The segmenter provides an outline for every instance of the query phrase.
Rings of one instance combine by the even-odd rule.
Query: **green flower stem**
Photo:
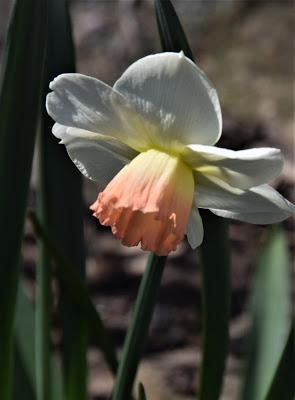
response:
[[[144,275],[142,279],[137,297],[132,321],[127,333],[124,345],[122,358],[119,366],[112,398],[112,400],[127,400],[131,399],[133,385],[141,355],[142,355],[146,339],[148,334],[148,330],[161,280],[166,260],[166,257],[161,257],[151,254],[148,261]]]

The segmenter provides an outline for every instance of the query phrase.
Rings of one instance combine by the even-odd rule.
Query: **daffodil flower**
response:
[[[220,137],[222,128],[222,118],[218,96],[205,74],[182,53],[166,52],[145,57],[132,64],[112,87],[96,79],[79,74],[61,74],[49,84],[52,91],[47,98],[47,111],[56,122],[52,132],[64,144],[71,159],[87,178],[99,182],[101,191],[90,208],[103,225],[111,226],[113,234],[127,246],[141,245],[142,249],[152,251],[159,255],[165,255],[174,250],[186,234],[192,248],[199,246],[203,238],[203,226],[198,208],[210,209],[216,215],[252,223],[267,224],[279,222],[290,216],[295,207],[272,188],[264,183],[280,175],[283,163],[280,150],[272,148],[259,148],[237,151],[214,147]]]

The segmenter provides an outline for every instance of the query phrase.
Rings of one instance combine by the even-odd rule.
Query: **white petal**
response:
[[[125,71],[120,79],[115,83],[114,88],[119,91],[131,100],[135,107],[154,127],[158,127],[157,137],[152,140],[161,140],[160,145],[170,145],[172,140],[184,144],[198,143],[205,144],[213,144],[220,138],[222,123],[220,106],[217,94],[205,74],[190,60],[182,53],[171,53],[167,52],[144,57],[133,64]]]
[[[192,208],[189,219],[186,229],[186,233],[188,241],[193,250],[202,244],[204,234],[202,220],[198,210],[194,204]]]
[[[68,154],[79,170],[89,179],[96,181],[100,184],[100,188],[104,188],[109,182],[136,154],[134,151],[118,141],[113,140],[109,141],[103,140],[97,135],[92,132],[84,131],[80,129],[70,128],[56,123],[53,128],[53,133],[65,143]]]
[[[225,181],[231,185],[239,188],[246,189],[265,183],[277,177],[281,173],[283,165],[283,161],[280,149],[270,148],[257,148],[246,150],[236,151],[210,146],[192,145],[186,147],[184,155],[184,160],[190,165],[199,173],[206,175],[211,175],[216,176]]]
[[[89,131],[112,137],[130,145],[135,148],[145,147],[146,139],[140,134],[144,131],[141,128],[142,123],[124,96],[102,82],[94,78],[79,74],[63,74],[56,77],[50,84],[50,88],[54,91],[47,95],[46,105],[49,115],[57,122],[62,125],[78,128]]]
[[[246,190],[235,189],[222,184],[217,180],[208,179],[203,176],[196,187],[196,202],[199,208],[207,208],[217,215],[228,218],[231,218],[247,222],[259,224],[268,224],[280,222],[289,217],[295,212],[295,206],[278,193],[277,191],[268,185],[263,185]]]

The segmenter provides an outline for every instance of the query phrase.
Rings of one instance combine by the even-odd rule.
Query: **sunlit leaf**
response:
[[[266,400],[277,400],[275,399],[293,400],[295,396],[295,378],[294,380],[295,372],[295,321],[294,321],[291,328],[285,347],[278,366],[272,381],[270,388],[266,397]]]
[[[266,395],[273,378],[281,356],[286,340],[290,323],[290,265],[286,240],[282,231],[279,227],[275,227],[270,230],[268,239],[259,261],[253,283],[251,300],[249,311],[252,319],[251,328],[249,334],[247,352],[247,362],[241,396],[242,400],[265,400]]]

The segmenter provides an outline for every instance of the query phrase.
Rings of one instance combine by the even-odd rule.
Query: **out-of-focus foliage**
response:
[[[1,67],[0,90],[0,185],[1,189],[0,202],[0,239],[1,246],[0,281],[0,400],[11,400],[12,355],[13,341],[13,325],[17,291],[21,241],[22,237],[34,146],[37,126],[40,113],[40,97],[42,88],[43,64],[45,53],[46,21],[46,0],[29,0],[25,2],[16,0],[12,11],[5,49]]]
[[[19,365],[16,367],[22,366],[23,372],[27,379],[27,383],[30,388],[31,397],[27,397],[32,400],[36,397],[36,369],[35,332],[35,312],[33,303],[29,299],[25,292],[23,285],[21,283],[18,288],[17,309],[15,322],[16,344],[16,352]],[[57,361],[54,356],[50,355],[51,381],[51,385],[50,392],[53,400],[64,400],[62,384],[62,372],[58,362]],[[14,384],[13,384],[15,395],[13,400],[20,400],[20,393],[24,394],[28,391],[21,386],[17,387],[17,381],[19,374],[16,370]]]
[[[55,238],[61,251],[70,261],[83,278],[85,270],[85,257],[83,231],[82,188],[81,176],[68,157],[64,148],[58,144],[58,140],[51,133],[53,122],[46,112],[45,106],[45,97],[49,91],[49,82],[62,73],[75,71],[74,51],[67,0],[50,0],[48,7],[48,37],[42,115],[40,131],[40,149],[39,200],[40,218],[51,236]],[[64,283],[60,282],[61,287],[58,306],[61,317],[62,341],[62,355],[65,395],[66,400],[82,400],[86,398],[86,359],[87,335],[85,323],[76,310],[64,287]],[[37,370],[37,381],[40,394],[39,400],[45,400],[50,399],[50,375],[49,356],[50,338],[49,333],[51,318],[51,309],[50,305],[52,296],[51,289],[51,256],[41,240],[40,245],[40,258],[37,268],[37,283],[39,289],[37,293],[37,329],[36,334],[39,364]]]
[[[266,400],[273,400],[280,399],[290,400],[294,399],[295,393],[295,381],[294,379],[295,373],[295,322],[293,319],[293,323],[290,330],[287,342],[286,344],[277,369],[266,397]]]
[[[253,283],[251,300],[249,309],[251,320],[251,326],[249,334],[247,352],[247,361],[241,397],[244,400],[264,400],[267,394],[283,351],[287,338],[290,321],[291,304],[290,303],[290,263],[286,241],[284,234],[278,226],[269,231],[268,240],[262,253],[258,264]]]
[[[52,241],[34,213],[30,214],[36,234],[44,243],[49,253],[57,265],[57,274],[67,294],[71,299],[71,303],[88,324],[91,336],[102,351],[111,371],[115,373],[117,369],[117,361],[116,356],[112,342],[104,327],[102,322],[88,294],[87,290],[80,277],[68,260],[58,249]]]

